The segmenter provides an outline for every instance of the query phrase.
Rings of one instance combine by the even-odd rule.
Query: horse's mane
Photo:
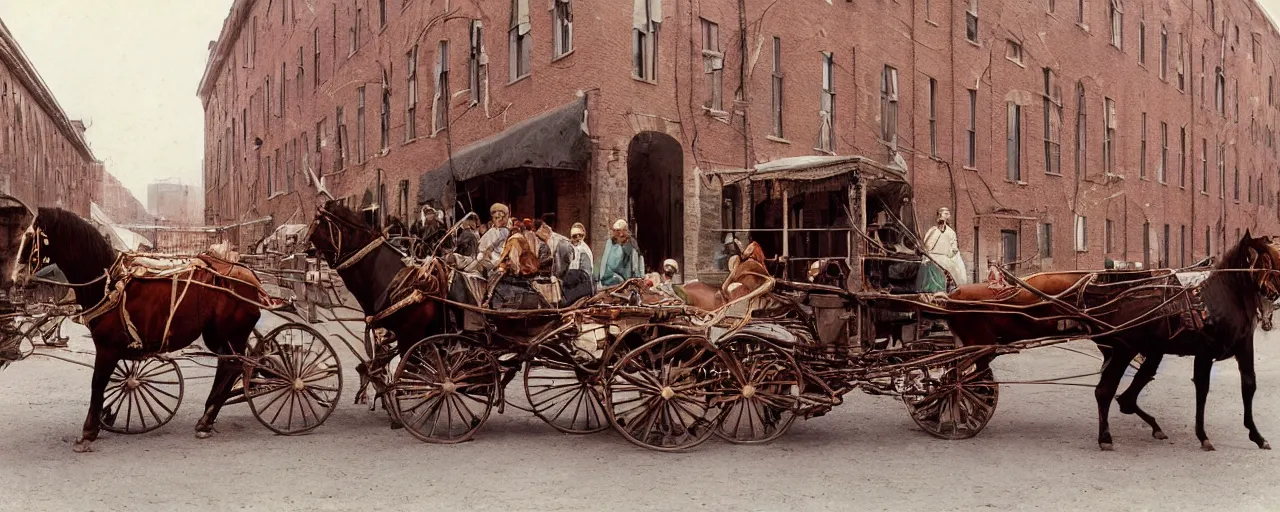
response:
[[[1236,320],[1246,322],[1250,327],[1252,321],[1256,319],[1262,300],[1258,293],[1250,272],[1214,272],[1204,283],[1203,293],[1208,301],[1226,303],[1232,299],[1238,300],[1242,311],[1234,312],[1238,315],[1244,315],[1244,319]],[[1219,262],[1213,267],[1217,270],[1249,269],[1250,265],[1247,245],[1242,241],[1224,252]],[[1215,311],[1211,311],[1217,321],[1227,320],[1233,316],[1224,311]]]
[[[325,210],[334,216],[342,220],[355,226],[360,226],[371,230],[374,228],[368,225],[361,215],[349,207],[336,201],[331,201],[324,206]]]
[[[76,248],[68,253],[76,255],[76,259],[85,263],[99,265],[103,268],[110,265],[115,260],[115,251],[104,236],[91,224],[75,214],[59,208],[39,207],[36,223],[40,228],[50,235],[50,239],[61,246]],[[71,269],[63,268],[64,273]]]

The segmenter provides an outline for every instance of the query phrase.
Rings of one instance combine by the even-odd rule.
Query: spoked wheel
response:
[[[265,427],[280,435],[298,435],[312,431],[323,423],[337,406],[342,387],[342,374],[336,353],[322,334],[304,324],[290,323],[279,326],[264,336],[244,366],[244,396],[254,415]]]
[[[612,364],[604,381],[605,409],[611,422],[626,439],[636,445],[658,451],[678,451],[690,449],[702,443],[712,435],[721,413],[716,395],[722,377],[717,349],[703,337],[683,334],[673,334],[654,339],[627,353]]]
[[[720,343],[722,362],[727,372],[719,398],[725,411],[715,433],[719,437],[734,444],[763,444],[780,437],[796,419],[803,380],[799,369],[793,358],[779,347],[755,336],[738,335]]]
[[[559,431],[569,434],[589,434],[599,432],[609,428],[609,421],[600,398],[601,392],[599,374],[595,367],[599,362],[582,363],[575,360],[567,348],[548,343],[539,346],[537,356],[525,362],[523,370],[524,388],[534,414]]]
[[[489,352],[465,336],[449,334],[429,337],[412,346],[399,363],[392,381],[390,393],[393,413],[413,436],[425,442],[447,444],[468,441],[487,419],[494,406],[501,400],[500,385],[501,371],[497,362]]]
[[[184,384],[181,371],[176,361],[164,359],[151,358],[141,361],[122,360],[118,362],[110,377],[104,396],[101,427],[105,430],[119,434],[139,434],[152,431],[166,424],[175,416],[184,395]]]
[[[974,360],[966,359],[959,362],[908,370],[905,375],[905,389],[902,396],[908,411],[915,423],[932,436],[942,439],[955,440],[971,438],[983,430],[995,412],[998,401],[998,385],[990,368],[979,370]]]

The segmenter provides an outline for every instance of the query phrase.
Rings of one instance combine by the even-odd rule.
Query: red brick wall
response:
[[[1170,223],[1172,264],[1180,263],[1177,233],[1186,225],[1188,263],[1204,255],[1204,227],[1211,226],[1214,253],[1232,240],[1237,228],[1275,234],[1280,217],[1273,199],[1280,187],[1274,136],[1277,106],[1266,97],[1280,37],[1253,1],[1219,0],[1210,24],[1206,2],[1124,1],[1122,48],[1110,46],[1109,1],[1087,1],[1083,24],[1077,24],[1076,2],[1057,0],[1055,13],[1047,13],[1048,0],[979,0],[977,43],[966,41],[965,1],[746,1],[746,59],[740,50],[737,0],[664,1],[656,84],[631,78],[631,2],[575,2],[574,53],[553,60],[549,1],[531,0],[531,75],[508,85],[507,2],[464,0],[420,0],[388,0],[388,27],[379,29],[377,0],[297,2],[297,21],[281,22],[281,2],[239,1],[234,9],[250,9],[243,27],[259,26],[253,68],[243,67],[248,28],[224,30],[222,45],[234,56],[206,77],[206,190],[210,222],[270,215],[306,219],[314,205],[314,193],[285,194],[269,199],[256,161],[306,132],[313,150],[316,122],[326,122],[326,145],[319,156],[329,189],[341,197],[362,195],[381,167],[391,197],[400,179],[410,179],[410,198],[417,198],[417,176],[442,164],[449,153],[586,93],[595,152],[583,189],[591,206],[561,203],[560,223],[585,222],[599,247],[607,224],[626,213],[627,145],[639,131],[664,131],[684,146],[685,265],[706,270],[719,223],[719,184],[700,173],[786,157],[817,154],[822,52],[832,52],[835,68],[835,152],[886,161],[890,152],[881,139],[881,75],[886,64],[898,69],[898,147],[915,188],[920,219],[927,224],[937,206],[952,206],[967,262],[974,264],[974,226],[980,227],[979,259],[999,255],[1000,229],[1020,231],[1022,270],[1102,266],[1104,258],[1142,262],[1142,223],[1159,232]],[[700,17],[719,24],[725,121],[703,111],[709,80],[703,71]],[[1045,174],[1043,70],[1052,68],[1062,98],[1061,176]],[[353,158],[356,139],[356,88],[366,85],[366,160],[333,170],[334,108],[343,105]],[[467,17],[483,20],[488,57],[488,102],[471,107],[467,89]],[[431,136],[431,111],[437,43],[450,40],[451,130]],[[418,43],[418,139],[405,142],[405,52]],[[784,139],[771,138],[772,37],[781,37],[784,92]],[[1006,180],[1007,105],[1022,105],[1021,180]],[[1116,102],[1115,177],[1103,174],[1104,97]],[[379,155],[379,96],[385,67],[392,95],[390,148]],[[969,89],[976,89],[976,166],[964,168]],[[1076,159],[1076,83],[1083,85],[1087,117],[1084,160]],[[929,155],[929,78],[936,79],[937,155]],[[1169,125],[1167,183],[1157,182],[1161,121]],[[1226,77],[1226,118],[1213,105],[1214,68],[1220,65]],[[1073,214],[1087,217],[1088,250],[1073,251]],[[1209,139],[1209,194],[1200,194],[1200,140]],[[1187,128],[1187,187],[1179,187],[1179,128]],[[1169,36],[1168,79],[1158,78],[1161,24]],[[1226,144],[1226,195],[1218,197],[1217,144]],[[362,12],[359,49],[348,57],[348,36],[358,5]],[[1052,223],[1052,258],[1037,256],[1039,230]],[[1249,201],[1246,178],[1261,176],[1267,202]],[[1178,33],[1183,35],[1187,87],[1177,89]],[[319,87],[313,86],[312,35],[316,27],[320,37]],[[1146,180],[1140,170],[1141,116],[1147,114]],[[271,113],[264,120],[260,92],[269,73],[272,84]],[[286,62],[286,110],[278,116],[280,62]],[[1008,40],[1022,44],[1022,65],[1006,60]],[[1105,250],[1104,227],[1108,218],[1116,225],[1111,252]],[[1206,102],[1200,103],[1200,57],[1206,57]],[[1138,64],[1139,22],[1145,27],[1145,66]],[[303,92],[295,85],[299,47],[303,47]],[[1260,38],[1262,63],[1252,62],[1252,35]],[[247,148],[239,126],[244,108],[249,110]],[[1234,200],[1234,168],[1241,175],[1240,202]],[[745,102],[734,102],[740,79],[745,82]],[[262,137],[261,156],[252,151],[254,137]],[[234,120],[235,143],[225,142]],[[1239,122],[1234,113],[1239,82]]]

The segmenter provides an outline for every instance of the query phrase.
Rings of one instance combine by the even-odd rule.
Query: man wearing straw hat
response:
[[[500,203],[496,203],[490,207],[490,223],[489,228],[480,239],[479,246],[479,258],[483,264],[489,267],[495,266],[500,262],[504,246],[509,236],[509,221],[510,211],[507,206]]]

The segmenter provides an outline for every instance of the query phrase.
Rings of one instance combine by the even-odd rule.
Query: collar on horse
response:
[[[317,216],[307,233],[305,238],[309,240],[313,231],[319,224],[321,218],[327,219],[330,232],[330,240],[334,247],[334,259],[339,261],[333,269],[343,270],[351,267],[358,263],[382,245],[387,244],[387,239],[380,234],[356,252],[345,257],[342,256],[343,248],[341,232],[333,229],[334,224],[341,224],[353,229],[373,233],[375,232],[366,226],[356,224],[333,214],[324,208],[320,208]]]

